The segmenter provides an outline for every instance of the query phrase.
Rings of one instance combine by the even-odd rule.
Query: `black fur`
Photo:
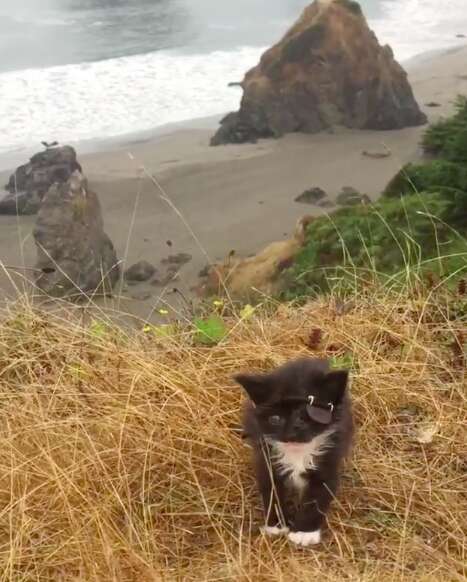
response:
[[[301,359],[289,363],[268,374],[240,374],[235,379],[247,392],[249,399],[244,409],[243,422],[245,434],[253,446],[257,481],[263,499],[267,526],[288,526],[291,531],[312,532],[321,528],[332,499],[336,495],[341,464],[350,449],[353,429],[350,399],[347,393],[348,372],[330,370],[327,360]],[[316,458],[315,466],[302,474],[305,484],[301,491],[292,486],[288,475],[281,475],[272,450],[275,441],[282,443],[307,443],[325,431],[335,429],[324,454]],[[329,424],[321,424],[313,420],[307,410],[309,396],[314,396],[314,402],[323,406],[332,405],[332,413]]]

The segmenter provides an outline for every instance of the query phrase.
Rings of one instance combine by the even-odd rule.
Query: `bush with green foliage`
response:
[[[428,129],[423,140],[424,149],[440,157],[424,164],[408,164],[391,180],[379,201],[372,205],[363,205],[342,209],[328,217],[320,217],[309,226],[304,247],[296,259],[294,266],[282,275],[287,298],[328,290],[334,286],[367,274],[372,277],[384,274],[393,280],[399,275],[414,274],[418,277],[424,270],[454,278],[465,275],[467,268],[467,98],[458,98],[456,114],[451,118],[435,124]]]
[[[457,271],[465,270],[467,266],[467,240],[450,225],[452,218],[452,197],[439,193],[425,193],[406,197],[400,200],[385,199],[376,204],[342,209],[328,217],[322,217],[311,223],[307,233],[306,243],[296,259],[294,266],[284,274],[284,285],[287,297],[309,294],[313,290],[317,292],[327,291],[338,281],[355,278],[357,271],[363,276],[372,276],[383,273],[390,275],[411,271],[429,270],[443,275]]]
[[[383,193],[384,197],[396,198],[417,192],[426,191],[426,192],[449,191],[453,192],[460,191],[467,191],[467,165],[463,165],[445,160],[435,160],[426,164],[408,164],[402,168],[388,184]]]
[[[429,154],[435,155],[450,161],[460,163],[467,163],[467,97],[461,96],[457,98],[456,107],[456,113],[449,118],[440,121],[431,125],[427,130],[424,135],[422,143],[424,151]]]

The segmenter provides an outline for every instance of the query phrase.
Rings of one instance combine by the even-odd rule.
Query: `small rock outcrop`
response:
[[[39,272],[36,278],[36,285],[47,294],[57,297],[70,296],[78,297],[83,294],[110,294],[114,285],[119,279],[119,265],[113,244],[104,231],[102,213],[97,195],[88,188],[87,181],[79,171],[75,171],[66,182],[53,184],[42,200],[34,232],[37,251],[37,262],[36,267]]]
[[[295,198],[295,202],[299,203],[308,204],[317,204],[321,201],[327,198],[326,192],[322,189],[318,187],[314,187],[304,191],[302,194],[301,194]]]
[[[76,170],[81,171],[81,167],[77,160],[76,152],[70,145],[62,147],[51,147],[34,155],[27,164],[19,166],[10,177],[8,182],[5,186],[6,194],[0,202],[0,214],[34,214],[38,212],[42,199],[54,183],[65,183]]]
[[[371,204],[371,200],[368,195],[358,192],[355,188],[348,186],[344,186],[341,191],[337,196],[336,200],[336,204],[343,206],[351,206],[363,204],[364,205]]]
[[[388,130],[424,124],[427,120],[416,102],[405,71],[395,60],[390,46],[381,46],[369,27],[358,3],[351,0],[317,0],[305,9],[301,17],[280,42],[264,53],[258,65],[247,73],[242,83],[243,93],[240,111],[227,115],[221,122],[221,126],[211,141],[212,145],[253,142],[259,138],[278,137],[291,132],[314,133],[335,126],[363,129]]]
[[[128,268],[125,272],[124,276],[126,281],[130,283],[145,282],[152,278],[156,273],[156,269],[150,262],[143,260],[134,264]]]
[[[202,297],[221,294],[227,289],[230,297],[237,299],[247,300],[260,293],[271,295],[280,291],[280,274],[286,269],[292,266],[296,256],[303,246],[307,229],[314,219],[312,216],[307,215],[300,219],[296,226],[293,238],[283,241],[273,242],[257,254],[251,257],[234,259],[228,258],[224,263],[206,267],[203,271],[203,281],[196,291]]]

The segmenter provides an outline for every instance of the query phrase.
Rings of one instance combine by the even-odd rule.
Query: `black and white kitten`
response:
[[[331,502],[336,494],[341,463],[350,448],[353,430],[350,399],[347,393],[348,371],[330,370],[327,360],[301,359],[289,363],[268,374],[239,374],[235,379],[247,392],[249,399],[245,406],[243,422],[245,435],[250,441],[253,447],[258,486],[263,499],[266,521],[263,531],[270,535],[287,534],[291,541],[303,547],[321,542],[321,529]]]

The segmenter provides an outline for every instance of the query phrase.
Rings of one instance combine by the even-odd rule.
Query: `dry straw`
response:
[[[130,336],[104,322],[88,324],[68,313],[66,320],[19,304],[4,314],[0,329],[0,581],[255,581],[304,581],[465,580],[466,570],[466,414],[465,369],[461,347],[465,321],[453,312],[454,299],[443,292],[427,297],[390,296],[371,290],[343,308],[332,297],[298,308],[284,305],[256,313],[245,321],[227,320],[233,331],[217,347],[196,347],[189,326],[167,337],[150,331]],[[257,531],[262,517],[248,461],[249,451],[236,431],[242,396],[230,377],[242,369],[267,369],[302,354],[333,357],[338,364],[351,364],[358,435],[353,457],[346,468],[339,500],[334,506],[322,547],[300,551],[283,539],[269,540]]]

